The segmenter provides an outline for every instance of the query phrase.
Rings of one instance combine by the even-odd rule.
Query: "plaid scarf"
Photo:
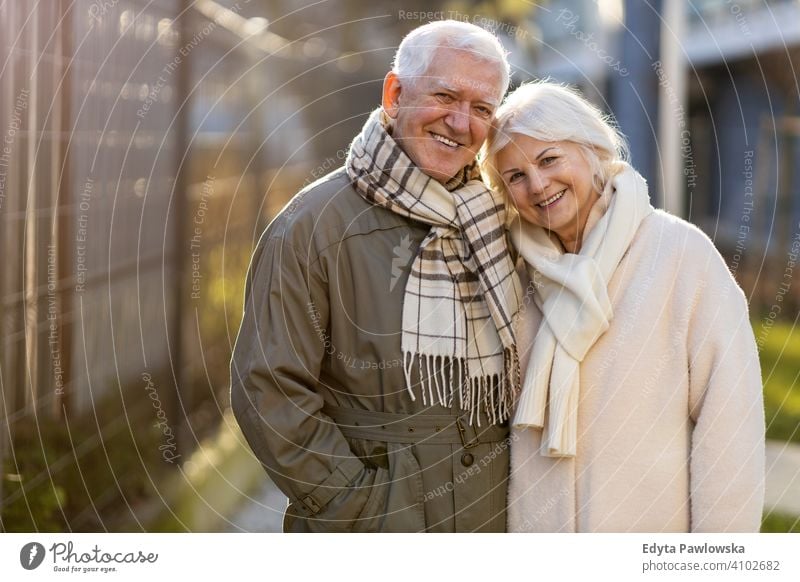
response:
[[[413,401],[417,398],[411,376],[415,360],[419,371],[418,389],[425,404],[452,407],[457,394],[459,408],[469,412],[470,425],[481,406],[493,424],[509,418],[519,391],[519,366],[512,320],[519,310],[521,286],[508,251],[505,233],[505,207],[502,200],[477,179],[479,174],[474,163],[444,185],[422,172],[389,135],[381,121],[382,109],[376,109],[351,145],[345,167],[358,192],[370,203],[431,226],[414,260],[404,294],[401,348],[403,352],[406,386]]]

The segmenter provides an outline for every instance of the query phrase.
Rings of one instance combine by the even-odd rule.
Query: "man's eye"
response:
[[[490,117],[492,114],[492,110],[486,107],[482,106],[477,106],[476,110],[479,116],[484,117]]]
[[[447,104],[452,103],[454,99],[451,95],[444,93],[437,93],[436,96],[442,103],[446,103]]]

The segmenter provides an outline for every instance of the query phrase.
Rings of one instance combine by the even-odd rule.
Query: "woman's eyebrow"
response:
[[[535,160],[539,160],[544,154],[553,149],[556,149],[556,146],[552,146],[543,150],[535,159]]]
[[[557,149],[557,146],[550,146],[541,151],[537,156],[534,161],[538,161],[541,157],[549,151],[555,149]],[[503,172],[502,172],[501,176],[507,174],[511,172],[519,171],[519,168],[514,167]]]

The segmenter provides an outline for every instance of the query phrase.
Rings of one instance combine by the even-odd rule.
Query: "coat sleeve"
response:
[[[320,369],[329,341],[327,331],[329,308],[327,293],[321,274],[292,246],[278,237],[264,238],[254,253],[247,278],[243,319],[234,349],[231,365],[231,398],[234,414],[250,446],[272,480],[291,500],[290,514],[306,519],[312,531],[349,531],[357,519],[369,495],[369,488],[375,477],[375,471],[365,466],[353,453],[338,427],[322,413],[323,399],[316,390]]]
[[[706,253],[697,253],[708,258],[702,277],[698,277],[698,288],[691,311],[688,334],[690,398],[690,415],[693,422],[690,461],[691,531],[696,532],[759,532],[764,495],[765,433],[762,387],[759,360],[745,297],[710,241],[705,239]]]

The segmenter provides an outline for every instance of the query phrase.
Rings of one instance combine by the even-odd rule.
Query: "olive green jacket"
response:
[[[460,412],[413,400],[406,388],[400,333],[404,290],[414,256],[430,227],[368,203],[356,192],[343,168],[317,181],[297,195],[264,232],[253,254],[246,286],[244,315],[231,362],[233,411],[248,442],[274,482],[291,500],[284,517],[284,531],[505,532],[509,442],[496,426],[485,436],[486,419],[480,429],[453,423]],[[358,411],[382,413],[363,422]],[[411,378],[418,379],[421,371],[414,367]],[[340,418],[331,407],[345,408]],[[452,434],[463,436],[460,442],[453,442]]]

